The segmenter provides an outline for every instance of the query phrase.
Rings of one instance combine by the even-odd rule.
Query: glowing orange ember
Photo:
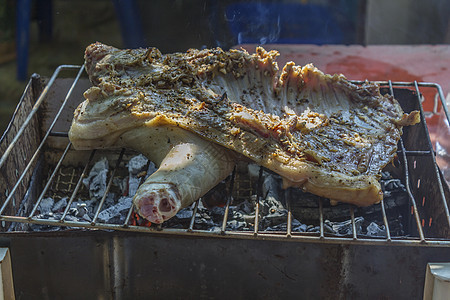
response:
[[[152,223],[149,221],[141,217],[135,212],[133,212],[130,219],[130,225],[135,226],[139,226],[150,227]]]

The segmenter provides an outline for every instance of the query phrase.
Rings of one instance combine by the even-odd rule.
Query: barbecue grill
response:
[[[122,179],[126,163],[138,153],[126,149],[87,151],[74,151],[67,136],[74,109],[83,99],[82,94],[90,85],[82,66],[61,65],[47,81],[36,74],[31,77],[11,122],[0,141],[0,216],[1,226],[0,241],[11,250],[16,297],[28,298],[34,294],[49,298],[116,299],[155,295],[175,298],[290,298],[302,296],[306,298],[359,298],[410,299],[422,297],[427,262],[450,261],[450,236],[449,189],[438,167],[426,123],[427,117],[436,113],[444,98],[439,84],[419,82],[377,82],[385,93],[393,94],[405,111],[420,110],[422,120],[420,124],[406,128],[398,146],[397,159],[387,168],[392,177],[401,181],[406,204],[400,209],[402,233],[394,232],[391,205],[385,200],[371,207],[371,217],[376,219],[383,233],[374,237],[359,229],[358,218],[368,211],[349,205],[330,206],[326,199],[317,198],[307,209],[316,211],[317,220],[310,220],[316,230],[294,230],[294,220],[303,218],[299,214],[304,208],[297,200],[298,191],[281,192],[281,202],[286,209],[285,226],[272,231],[260,226],[262,205],[266,198],[260,186],[267,171],[260,168],[256,177],[235,169],[220,191],[224,199],[222,217],[214,230],[201,228],[196,223],[203,202],[199,199],[190,209],[190,218],[181,226],[151,225],[138,221],[131,205],[119,221],[102,221],[98,218],[107,207],[108,196],[117,178]],[[98,157],[106,157],[111,164],[104,191],[89,219],[71,218],[71,209],[80,196],[87,192],[83,182]],[[242,198],[253,198],[254,208],[253,228],[243,230],[230,228],[229,219],[235,203]],[[39,212],[48,196],[67,200],[59,213],[50,218]],[[329,212],[341,210],[340,221],[347,219],[349,232],[341,234],[328,230]],[[424,111],[422,107],[423,93],[436,95],[435,111]],[[360,85],[364,81],[352,81]]]

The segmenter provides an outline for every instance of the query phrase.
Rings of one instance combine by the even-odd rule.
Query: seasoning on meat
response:
[[[156,223],[162,222],[203,195],[229,174],[237,160],[250,159],[282,176],[285,187],[300,187],[309,192],[338,201],[364,206],[379,202],[383,196],[378,180],[382,169],[394,158],[403,127],[420,122],[419,112],[404,113],[396,100],[388,95],[381,95],[377,84],[365,83],[360,86],[351,83],[342,75],[326,75],[312,65],[301,67],[290,62],[279,72],[275,59],[278,53],[258,47],[254,55],[242,50],[224,51],[220,48],[200,50],[191,49],[186,52],[163,55],[157,48],[122,50],[96,42],[88,47],[85,54],[85,67],[94,86],[85,92],[85,101],[76,109],[69,136],[76,149],[130,147],[140,151],[160,167],[139,189],[134,198],[134,203],[140,215]]]

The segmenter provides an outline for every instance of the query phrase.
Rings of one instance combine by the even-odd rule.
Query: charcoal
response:
[[[144,180],[146,179],[155,172],[156,172],[157,168],[155,164],[154,163],[150,161],[150,162],[147,169],[146,176],[145,175]]]
[[[68,202],[68,198],[66,197],[63,198],[54,204],[52,208],[52,212],[60,212],[64,211],[65,207],[66,207]]]
[[[77,206],[77,212],[76,216],[79,217],[83,217],[86,213],[87,215],[88,210],[86,206],[87,206],[86,203],[79,203]]]
[[[245,228],[247,224],[245,222],[236,220],[231,220],[229,221],[228,221],[226,226],[227,230],[241,230]]]
[[[113,185],[114,185],[118,187],[120,191],[120,194],[124,196],[129,194],[129,177],[127,176],[123,178],[115,177],[113,180]]]
[[[187,208],[182,209],[176,214],[175,218],[177,218],[179,220],[190,220],[192,218],[193,212],[191,208],[189,207]]]
[[[70,215],[66,215],[65,220],[65,221],[74,222],[79,222],[81,221],[80,218],[76,217],[78,216]]]
[[[128,191],[127,195],[132,197],[133,196],[135,195],[141,183],[142,178],[133,177],[129,176],[131,177],[128,177]]]
[[[247,166],[247,168],[248,176],[252,178],[257,179],[259,176],[259,172],[261,167],[258,165],[254,163],[249,163]]]
[[[91,222],[92,220],[90,216],[88,214],[84,214],[82,217],[82,221],[83,220],[87,222]]]
[[[106,188],[107,177],[109,165],[108,161],[105,157],[95,163],[90,172],[87,178],[83,179],[83,184],[87,187],[89,191],[90,197],[101,198],[105,192]]]
[[[217,226],[213,226],[207,230],[211,232],[220,233],[221,231],[221,227]]]
[[[206,193],[201,199],[201,203],[207,208],[212,208],[216,206],[223,206],[227,203],[228,197],[227,187],[229,178],[228,178],[224,180],[223,180],[217,184],[214,188]]]
[[[128,163],[128,169],[129,173],[136,176],[137,175],[142,172],[147,170],[148,159],[143,155],[141,154],[131,158]]]
[[[28,228],[32,231],[58,231],[63,229],[57,226],[53,226],[40,224],[30,224],[30,228]],[[62,215],[60,214],[55,214],[52,212],[48,212],[46,213],[42,213],[35,216],[34,218],[39,219],[58,220],[59,220]]]
[[[244,221],[245,218],[244,217],[245,214],[244,214],[238,210],[234,207],[232,207],[231,209],[230,207],[228,219],[233,220],[240,221]]]
[[[51,212],[54,204],[54,200],[53,199],[48,197],[49,198],[43,198],[39,204],[39,211],[41,214],[45,214]]]
[[[333,227],[328,224],[324,224],[323,229],[324,227],[324,233],[330,233],[334,234],[336,233],[333,229]]]
[[[308,224],[306,231],[307,232],[318,232],[320,231],[320,227],[319,226],[309,225]]]
[[[30,223],[29,230],[34,231],[41,231],[50,232],[63,230],[63,228],[58,226],[54,226],[38,224],[31,224]]]
[[[262,185],[262,191],[263,197],[267,200],[272,200],[273,202],[280,203],[277,205],[281,205],[281,198],[280,194],[281,180],[279,176],[264,172],[264,177]]]
[[[346,220],[348,221],[338,222],[334,222],[332,223],[332,227],[333,231],[340,235],[353,235],[352,222],[351,220]],[[362,224],[365,218],[361,217],[356,217],[355,220],[356,234],[361,234],[362,228]]]
[[[211,227],[216,226],[216,225],[211,218],[200,217],[196,217],[194,222],[196,229],[207,229]]]
[[[380,226],[374,222],[371,222],[367,227],[367,235],[371,236],[384,237],[386,236],[386,230],[383,224]]]
[[[78,211],[77,207],[71,207],[68,212],[68,216],[69,215],[75,216],[78,215]]]
[[[255,212],[251,213],[253,214],[242,214],[243,220],[245,222],[249,225],[253,226],[253,224],[255,220]],[[261,226],[261,223],[260,224]]]
[[[286,222],[287,218],[288,211],[283,205],[281,201],[280,184],[280,180],[279,176],[264,172],[264,177],[262,187],[262,192],[264,197],[261,202],[260,206],[261,216],[261,225],[264,227],[268,226],[271,227],[275,226],[284,222]]]
[[[222,219],[224,215],[225,211],[225,208],[223,207],[217,207],[217,206],[212,208],[209,210],[204,211],[211,215],[214,219]]]
[[[226,230],[241,231],[254,230],[256,202],[259,196],[259,231],[270,231],[287,232],[287,212],[285,198],[290,200],[293,216],[291,226],[291,232],[310,232],[316,234],[321,231],[317,221],[319,218],[319,198],[323,204],[324,222],[323,227],[324,233],[336,235],[352,235],[352,224],[350,218],[350,205],[341,203],[332,207],[329,200],[304,192],[300,189],[290,188],[285,191],[281,190],[281,178],[277,175],[260,169],[257,165],[251,164],[244,168],[247,176],[251,179],[248,183],[249,193],[238,198],[233,196],[228,212]],[[132,198],[142,180],[156,170],[155,165],[144,156],[138,155],[128,161],[128,176],[115,178],[113,184],[119,188],[121,197],[113,192],[108,193],[98,217],[98,222],[113,224],[123,223],[132,204]],[[77,222],[91,222],[93,218],[106,189],[108,170],[108,161],[104,157],[94,164],[88,176],[83,181],[89,191],[90,199],[78,199],[72,202],[65,220]],[[230,177],[221,183],[199,202],[194,221],[194,229],[221,232],[225,209],[224,205],[229,198]],[[387,210],[391,236],[401,236],[405,234],[401,211],[397,207],[407,207],[408,199],[405,187],[399,179],[393,178],[389,172],[383,172],[381,177],[384,193],[384,205]],[[375,237],[386,237],[386,229],[381,219],[381,205],[374,205],[364,208],[354,207],[357,234]],[[36,218],[55,220],[59,220],[68,203],[69,198],[65,197],[58,201],[48,197],[41,200]],[[193,206],[180,210],[177,215],[163,224],[163,228],[188,228],[193,215]],[[25,224],[21,224],[13,230],[60,230],[65,227]]]
[[[274,226],[270,226],[265,229],[265,231],[286,231],[287,229],[287,223],[281,223],[283,224],[279,224]]]
[[[139,187],[143,179],[145,179],[156,171],[155,163],[149,161],[144,155],[141,154],[136,156],[132,157],[128,163],[128,171],[129,175],[127,179],[124,180],[128,188],[127,195],[131,197],[135,195],[137,190]]]
[[[287,218],[287,210],[283,210],[285,211],[276,211],[272,213],[272,212],[267,215],[266,215],[261,218],[261,222],[263,226],[273,226],[286,222]]]
[[[381,174],[381,179],[383,180],[387,180],[392,178],[391,174],[389,173],[391,172],[386,171],[382,171]]]
[[[113,205],[101,211],[98,216],[98,220],[101,222],[108,223],[119,223],[117,222],[123,223],[132,204],[132,198],[128,197],[121,197],[116,204]]]
[[[291,223],[292,229],[292,231],[297,232],[305,232],[307,228],[307,225],[302,223],[296,219],[293,219]]]
[[[236,206],[237,208],[238,209],[243,212],[243,213],[248,215],[253,214],[254,216],[255,207],[254,202],[251,202],[247,200],[245,200]]]

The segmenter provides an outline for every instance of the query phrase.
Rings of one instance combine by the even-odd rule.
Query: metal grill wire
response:
[[[426,238],[422,227],[421,218],[417,204],[417,200],[411,190],[408,166],[408,157],[418,155],[429,155],[432,159],[434,169],[437,175],[440,199],[444,208],[448,226],[450,227],[450,216],[442,183],[428,131],[426,127],[429,147],[427,151],[408,151],[404,145],[403,138],[399,141],[400,148],[398,152],[402,158],[404,169],[404,181],[410,201],[419,238],[392,238],[389,227],[384,200],[379,203],[381,216],[386,230],[386,236],[382,238],[370,238],[357,236],[354,207],[350,206],[349,215],[352,227],[352,237],[331,236],[324,233],[324,212],[322,199],[319,200],[319,232],[312,234],[292,232],[292,222],[291,199],[286,199],[287,213],[287,227],[286,232],[259,232],[259,211],[262,198],[261,187],[263,168],[260,169],[258,182],[254,232],[226,230],[228,213],[233,202],[233,193],[235,182],[236,170],[233,171],[227,192],[227,200],[220,233],[194,229],[194,222],[200,199],[193,204],[193,213],[187,229],[178,229],[130,225],[130,221],[134,208],[130,206],[125,221],[121,224],[99,223],[97,219],[101,211],[115,174],[123,159],[125,148],[121,151],[114,168],[110,171],[108,185],[91,222],[82,222],[65,220],[70,207],[82,186],[82,179],[86,176],[91,165],[96,151],[92,151],[77,181],[63,214],[58,220],[40,219],[35,216],[41,202],[61,168],[64,160],[71,148],[70,140],[67,145],[41,193],[28,216],[11,216],[3,214],[14,195],[17,188],[21,183],[25,175],[41,152],[49,136],[67,137],[67,133],[53,132],[52,130],[80,78],[84,70],[83,66],[61,65],[56,70],[36,102],[31,112],[6,150],[0,160],[0,167],[2,167],[10,153],[33,116],[38,110],[55,81],[62,70],[78,71],[65,99],[44,136],[39,146],[13,188],[9,193],[0,209],[0,221],[17,222],[55,226],[79,227],[95,229],[118,230],[142,232],[163,232],[167,234],[180,234],[184,233],[210,236],[212,235],[225,237],[246,238],[250,237],[268,239],[311,240],[323,241],[332,243],[353,242],[367,244],[392,244],[413,245],[419,243],[423,245],[450,245],[450,240]],[[437,90],[435,101],[445,102],[441,87],[436,83],[376,81],[382,87],[389,87],[390,93],[395,97],[393,87],[405,87],[415,89],[419,103],[421,100],[419,87],[431,87]],[[420,105],[422,119],[425,123],[424,111]],[[351,81],[355,84],[361,84],[366,81]],[[444,104],[444,110],[448,119],[448,113]],[[437,105],[432,113],[436,113]]]

